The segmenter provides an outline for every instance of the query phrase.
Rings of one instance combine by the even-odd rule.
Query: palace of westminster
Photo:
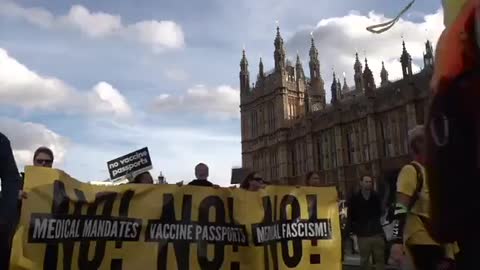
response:
[[[260,173],[265,179],[277,184],[304,184],[306,173],[317,172],[325,185],[336,185],[340,193],[344,195],[355,188],[361,175],[368,174],[374,176],[377,184],[383,180],[386,174],[399,168],[410,160],[407,142],[407,133],[409,129],[424,122],[429,95],[429,83],[433,69],[433,49],[431,43],[427,41],[424,56],[424,68],[417,74],[412,74],[412,59],[404,43],[400,60],[404,77],[397,81],[389,81],[387,71],[383,65],[380,73],[381,81],[378,88],[366,58],[364,68],[356,55],[354,66],[354,87],[348,87],[345,78],[343,84],[334,76],[330,89],[332,98],[330,104],[326,103],[325,86],[320,71],[320,64],[317,50],[312,37],[309,55],[309,77],[307,77],[298,56],[295,66],[287,60],[283,40],[277,27],[274,56],[275,64],[274,70],[266,74],[260,58],[259,73],[255,84],[251,85],[247,59],[244,50],[240,65],[242,164],[243,170],[252,170]]]

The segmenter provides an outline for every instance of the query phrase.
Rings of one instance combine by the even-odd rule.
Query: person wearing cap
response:
[[[427,229],[429,222],[429,194],[428,187],[425,183],[426,175],[424,166],[425,160],[425,153],[424,149],[425,137],[424,126],[417,126],[408,132],[408,144],[413,157],[413,161],[403,167],[398,175],[397,184],[397,191],[394,217],[393,242],[391,250],[391,259],[398,264],[402,264],[405,259],[404,254],[408,254],[408,257],[418,270],[435,269],[441,265],[452,262],[446,260],[448,254],[446,248],[433,240]]]
[[[442,33],[437,45],[434,72],[431,84],[433,95],[427,119],[426,146],[426,168],[429,176],[427,180],[431,200],[430,207],[431,222],[429,230],[434,239],[442,243],[457,241],[460,251],[456,257],[457,269],[478,269],[478,255],[480,239],[478,232],[480,222],[476,215],[480,210],[480,203],[476,200],[480,189],[480,65],[480,0],[465,0],[463,4],[456,3],[458,8],[454,10],[444,5],[444,12],[449,13],[449,20],[445,22],[445,29]]]

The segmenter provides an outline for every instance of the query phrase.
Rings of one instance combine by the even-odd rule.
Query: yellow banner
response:
[[[37,269],[60,270],[93,269],[118,270],[122,269],[191,270],[199,269],[206,270],[224,269],[229,270],[318,269],[341,270],[341,240],[336,188],[301,188],[281,186],[271,186],[258,192],[251,192],[238,189],[167,185],[152,185],[130,184],[115,186],[94,186],[77,181],[61,171],[43,168],[26,167],[25,190],[29,197],[23,201],[20,224],[14,239],[11,269]]]

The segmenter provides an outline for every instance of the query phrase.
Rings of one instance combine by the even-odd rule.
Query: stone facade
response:
[[[399,168],[409,160],[407,141],[407,131],[418,124],[423,124],[429,96],[429,82],[432,74],[433,60],[433,50],[430,42],[426,42],[426,51],[423,71],[412,75],[412,61],[404,43],[400,60],[402,65],[403,79],[393,82],[388,80],[388,72],[382,67],[380,87],[376,87],[373,75],[366,58],[364,69],[356,54],[354,66],[355,87],[349,88],[344,78],[343,86],[335,75],[330,87],[332,98],[328,105],[325,99],[325,85],[320,73],[320,62],[313,38],[311,42],[309,68],[310,77],[306,78],[299,56],[294,66],[287,60],[282,38],[277,27],[274,56],[276,68],[269,74],[264,73],[262,60],[260,58],[259,71],[255,84],[251,86],[247,59],[244,50],[240,65],[242,161],[242,167],[260,172],[268,181],[279,184],[302,184],[307,173],[313,171],[318,172],[326,185],[336,185],[341,194],[346,194],[356,187],[361,174],[372,174],[379,184],[387,172]]]

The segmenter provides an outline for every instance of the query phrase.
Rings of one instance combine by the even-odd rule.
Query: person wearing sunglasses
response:
[[[33,158],[33,165],[39,167],[41,167],[52,168],[54,159],[53,151],[50,149],[46,147],[43,146],[38,148],[37,149],[34,153]],[[26,199],[28,198],[28,194],[22,190],[23,188],[25,174],[21,172],[21,189],[18,193],[18,198],[19,200]],[[20,201],[18,208],[19,206],[19,212],[21,208],[21,203]],[[20,219],[18,215],[17,220]]]
[[[264,180],[263,179],[259,173],[253,172],[249,174],[248,174],[242,182],[240,186],[240,188],[250,191],[257,191],[264,188],[268,185],[268,182]]]
[[[54,156],[52,150],[46,147],[41,146],[37,149],[34,154],[33,159],[33,165],[35,166],[52,168],[54,160]]]

